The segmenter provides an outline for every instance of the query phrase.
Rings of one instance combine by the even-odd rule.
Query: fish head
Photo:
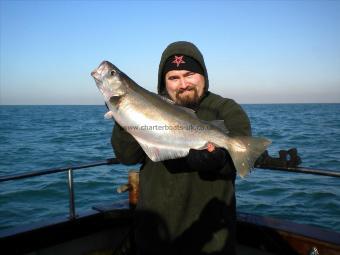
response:
[[[126,85],[124,81],[124,74],[116,67],[111,63],[107,61],[103,61],[99,66],[98,68],[91,72],[91,75],[94,79],[98,88],[101,92],[103,95],[105,99],[105,101],[109,101],[111,97],[123,96],[126,92]]]

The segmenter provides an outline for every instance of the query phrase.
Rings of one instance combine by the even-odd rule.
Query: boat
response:
[[[73,171],[93,167],[104,165],[119,164],[118,159],[112,158],[96,162],[80,165],[35,171],[27,173],[0,177],[0,182],[11,181],[38,176],[63,172],[68,172],[68,185],[70,205],[68,217],[58,217],[41,222],[12,228],[0,231],[0,254],[8,254],[47,255],[51,254],[94,255],[106,255],[135,254],[133,238],[133,219],[135,212],[136,194],[136,183],[133,182],[134,178],[129,178],[130,182],[119,191],[129,190],[129,199],[108,204],[99,204],[84,212],[76,212],[74,204],[73,177]],[[237,254],[244,255],[296,254],[301,255],[340,255],[340,233],[333,231],[280,219],[239,212],[237,216]],[[340,172],[315,169],[301,168],[297,166],[300,160],[295,150],[281,151],[279,158],[273,158],[266,154],[257,162],[256,168],[270,169],[331,176],[340,177]]]

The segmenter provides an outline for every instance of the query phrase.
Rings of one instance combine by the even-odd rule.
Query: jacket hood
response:
[[[203,56],[199,50],[193,43],[184,41],[178,41],[168,45],[166,49],[164,51],[161,58],[158,71],[158,94],[163,95],[168,95],[167,90],[166,92],[163,74],[164,64],[165,64],[167,59],[172,56],[175,55],[180,55],[180,54],[188,56],[196,60],[201,66],[203,70],[205,79],[205,92],[207,92],[209,87],[209,83],[207,70],[205,64]]]

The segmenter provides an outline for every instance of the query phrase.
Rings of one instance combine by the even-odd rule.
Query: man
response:
[[[234,186],[236,173],[231,158],[226,150],[217,147],[211,152],[204,150],[190,150],[188,157],[160,162],[153,162],[146,155],[133,137],[116,124],[114,128],[111,141],[117,158],[124,164],[142,163],[140,174],[140,190],[139,199],[136,211],[136,243],[139,254],[235,254],[235,241],[236,207]],[[250,123],[246,114],[240,106],[231,99],[227,99],[209,92],[209,83],[207,71],[202,54],[194,44],[187,42],[181,41],[170,44],[163,53],[160,61],[158,77],[158,94],[167,97],[177,104],[193,109],[201,120],[223,120],[230,135],[251,135]]]

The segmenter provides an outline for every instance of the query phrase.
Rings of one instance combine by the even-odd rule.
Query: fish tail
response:
[[[271,143],[271,141],[265,138],[250,137],[244,136],[239,136],[237,137],[229,137],[227,143],[227,147],[230,155],[233,161],[235,167],[239,175],[242,177],[246,176],[253,167],[255,162],[260,155],[264,152]]]

